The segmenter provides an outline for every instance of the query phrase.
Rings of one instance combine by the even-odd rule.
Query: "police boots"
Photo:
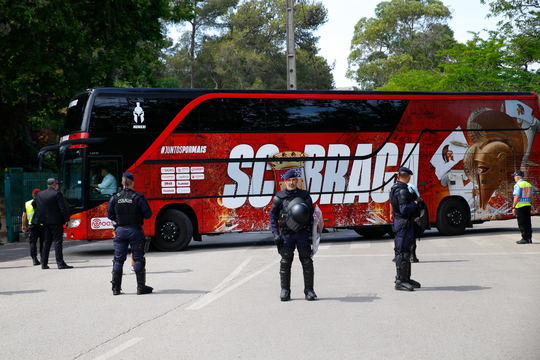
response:
[[[146,286],[146,272],[144,267],[142,267],[135,271],[137,282],[137,295],[152,293],[153,289],[152,287]]]
[[[291,264],[288,259],[282,258],[280,265],[280,274],[281,290],[280,297],[281,301],[290,301],[290,292],[291,268]]]
[[[404,253],[397,257],[396,264],[396,268],[397,274],[395,282],[395,289],[402,291],[414,291],[414,286],[408,282],[409,278],[410,270],[410,252],[407,258]]]
[[[305,299],[309,301],[314,301],[317,296],[314,290],[314,269],[312,259],[309,257],[300,259],[302,264],[303,270],[304,282],[305,288],[304,286]]]
[[[121,293],[121,289],[122,277],[123,273],[121,272],[115,272],[113,268],[112,275],[112,279],[111,283],[112,285],[112,289],[113,295],[118,295]]]

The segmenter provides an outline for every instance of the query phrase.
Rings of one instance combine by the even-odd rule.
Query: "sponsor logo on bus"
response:
[[[112,229],[113,229],[113,221],[105,217],[101,217],[99,218],[92,218],[91,221],[91,227],[93,230]]]
[[[175,154],[194,153],[206,153],[206,146],[162,146],[161,149],[161,154]]]
[[[415,143],[405,143],[401,159],[398,146],[393,143],[386,143],[380,151],[373,157],[361,160],[337,160],[305,161],[305,172],[307,189],[312,193],[312,200],[321,204],[338,204],[369,203],[369,199],[377,203],[385,203],[389,198],[389,190],[393,184],[389,183],[383,188],[376,191],[368,191],[380,187],[394,175],[396,171],[386,172],[387,167],[406,166],[414,172],[411,182],[416,185],[419,167],[419,144],[415,148]],[[224,185],[223,196],[222,203],[226,208],[233,209],[241,207],[247,201],[254,207],[259,208],[267,206],[272,201],[272,196],[260,196],[264,194],[273,194],[275,190],[275,180],[264,180],[265,171],[271,170],[270,164],[262,162],[248,162],[241,162],[228,163],[227,174],[235,182]],[[352,155],[350,147],[344,144],[330,144],[327,152],[324,146],[316,144],[306,144],[303,152],[312,157],[333,157],[364,156],[374,153],[373,144],[358,144]],[[245,144],[239,144],[231,150],[229,158],[233,159],[244,158],[268,158],[281,151],[275,144],[266,144],[260,147],[256,153],[252,146]],[[251,178],[240,168],[253,168]],[[317,192],[347,192],[330,194],[313,194]],[[376,163],[372,174],[372,161]],[[411,157],[407,158],[412,151]]]

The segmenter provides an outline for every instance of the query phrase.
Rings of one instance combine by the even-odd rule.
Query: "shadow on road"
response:
[[[39,289],[41,290],[24,290],[12,291],[8,291],[0,292],[0,295],[8,295],[6,296],[15,295],[19,295],[44,292],[47,290]]]

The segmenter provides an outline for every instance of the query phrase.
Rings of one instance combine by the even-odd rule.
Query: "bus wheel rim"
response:
[[[164,223],[161,229],[161,237],[166,240],[169,241],[174,241],[178,239],[179,233],[179,228],[177,224],[174,222],[171,221]]]
[[[453,209],[449,211],[447,216],[450,224],[454,226],[457,226],[461,224],[462,220],[462,215],[460,211],[456,209]]]

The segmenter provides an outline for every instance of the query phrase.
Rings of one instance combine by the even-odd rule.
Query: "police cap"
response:
[[[523,177],[524,175],[524,173],[522,171],[518,170],[519,171],[516,171],[511,175],[516,176]]]
[[[296,170],[294,169],[290,169],[283,175],[283,179],[286,180],[293,177],[297,177]]]
[[[413,175],[413,173],[409,168],[405,167],[400,167],[398,171],[398,173],[405,172],[410,173],[408,174]]]
[[[131,180],[134,181],[134,175],[130,172],[125,172],[123,175],[123,177]]]

